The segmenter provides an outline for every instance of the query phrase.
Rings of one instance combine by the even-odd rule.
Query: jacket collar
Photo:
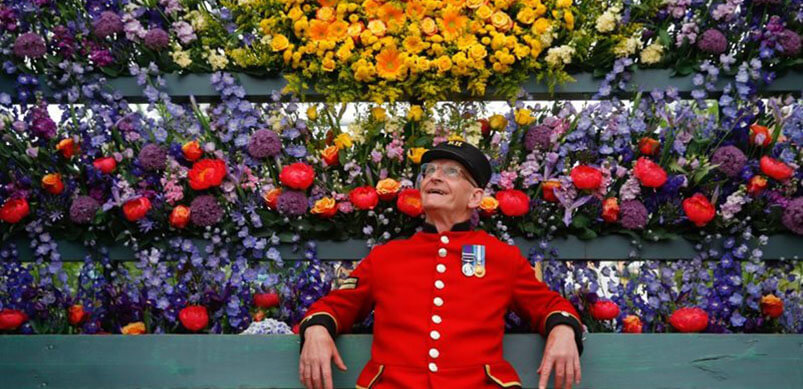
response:
[[[454,224],[450,232],[472,231],[471,223],[470,219],[463,222],[458,223]],[[424,222],[422,232],[429,233],[438,233],[437,228],[433,225],[427,222]]]

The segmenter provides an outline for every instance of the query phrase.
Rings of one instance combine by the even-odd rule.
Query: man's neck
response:
[[[455,225],[470,220],[470,215],[460,215],[456,217],[449,217],[449,215],[430,215],[428,214],[425,219],[426,222],[432,225],[436,228],[437,232],[440,233],[447,231],[451,231]]]

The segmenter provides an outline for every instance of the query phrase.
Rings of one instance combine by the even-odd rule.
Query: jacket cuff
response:
[[[332,317],[327,314],[314,314],[303,320],[299,327],[300,343],[300,349],[303,349],[304,341],[304,334],[305,330],[311,326],[318,325],[324,326],[327,330],[333,339],[336,337],[336,323]]]
[[[563,324],[571,326],[575,334],[575,340],[579,355],[582,355],[583,351],[583,344],[582,337],[583,331],[579,322],[572,316],[565,316],[561,314],[553,314],[548,317],[545,326],[545,338],[547,338],[554,327],[558,325]]]

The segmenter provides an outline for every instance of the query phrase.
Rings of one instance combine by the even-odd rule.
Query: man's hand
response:
[[[574,337],[575,335],[572,327],[564,324],[559,324],[551,330],[544,349],[544,353],[537,373],[540,374],[539,389],[545,389],[547,385],[550,374],[554,369],[555,374],[554,387],[557,389],[571,389],[572,383],[579,384],[581,379],[581,372],[578,349]]]
[[[347,369],[339,354],[334,341],[325,327],[318,325],[314,325],[307,328],[304,333],[304,345],[300,356],[299,369],[299,378],[302,384],[308,389],[333,389],[331,366],[331,362],[333,358],[336,366],[343,371]]]

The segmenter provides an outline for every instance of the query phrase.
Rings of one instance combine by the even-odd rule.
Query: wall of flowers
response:
[[[421,155],[439,142],[460,138],[478,145],[490,157],[495,173],[471,222],[505,240],[524,236],[541,242],[529,255],[543,266],[545,282],[574,302],[593,332],[803,332],[802,263],[796,260],[764,261],[762,249],[773,234],[803,235],[803,108],[800,95],[758,97],[759,89],[790,68],[800,68],[800,1],[657,1],[629,2],[515,1],[430,1],[390,2],[228,1],[58,2],[38,0],[0,3],[0,36],[4,72],[16,82],[16,96],[0,93],[0,333],[291,333],[309,304],[326,293],[354,263],[318,262],[315,240],[360,238],[370,245],[415,232],[422,222],[420,195],[415,187]],[[560,262],[549,240],[569,234],[588,240],[611,233],[649,241],[683,238],[696,242],[697,257],[675,261]],[[462,89],[481,96],[489,87],[514,97],[528,76],[550,83],[570,82],[571,70],[600,72],[599,100],[578,104],[570,101],[532,102],[523,96],[492,112],[481,102],[431,102]],[[283,74],[297,91],[309,84],[333,100],[363,99],[388,102],[407,96],[423,96],[423,104],[379,103],[358,109],[354,120],[344,121],[345,104],[286,102],[278,91],[269,102],[247,101],[238,73]],[[164,73],[207,72],[220,100],[211,104],[175,103],[165,91]],[[649,66],[693,75],[695,89],[684,99],[674,87],[637,92],[627,83],[633,73]],[[135,76],[148,102],[132,105],[106,84],[107,76]],[[58,241],[80,241],[91,253],[77,263],[60,258]],[[137,252],[134,262],[110,261],[107,248],[124,244]],[[307,261],[283,261],[276,246],[295,243]],[[21,261],[15,238],[29,241],[35,260]],[[513,332],[527,327],[511,313],[506,323]],[[43,75],[54,94],[44,97],[36,76]],[[720,93],[713,90],[718,81],[728,82]],[[357,330],[370,330],[370,317]]]

